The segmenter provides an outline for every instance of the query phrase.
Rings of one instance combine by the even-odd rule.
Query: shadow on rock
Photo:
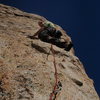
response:
[[[31,43],[31,47],[34,48],[38,51],[45,54],[49,54],[46,50],[41,47],[40,46],[33,43]]]

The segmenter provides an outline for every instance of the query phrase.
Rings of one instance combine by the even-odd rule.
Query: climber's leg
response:
[[[62,48],[66,47],[64,46],[66,42],[62,42],[58,39],[56,38],[52,38],[48,40],[48,42],[61,48]]]
[[[57,38],[53,38],[49,40],[49,44],[50,43],[57,46],[61,48],[63,48],[67,51],[69,51],[72,47],[73,45],[71,41],[68,45],[66,42],[62,42],[58,39]]]

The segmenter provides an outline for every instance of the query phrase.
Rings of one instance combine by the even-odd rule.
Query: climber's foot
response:
[[[67,51],[68,51],[73,47],[73,43],[71,41],[69,45],[68,43],[68,46],[64,49]]]

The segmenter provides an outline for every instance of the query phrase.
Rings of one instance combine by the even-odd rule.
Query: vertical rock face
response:
[[[49,100],[50,94],[52,91],[54,86],[55,80],[54,74],[55,72],[53,62],[53,57],[52,52],[49,53],[51,45],[43,42],[38,39],[32,39],[28,38],[29,35],[33,35],[35,32],[39,30],[38,21],[43,20],[41,21],[45,21],[46,19],[40,16],[33,14],[29,14],[25,12],[23,12],[15,8],[7,6],[0,4],[0,100]],[[84,68],[82,64],[78,58],[74,55],[74,51],[73,49],[69,52],[67,52],[62,49],[55,46],[53,46],[53,47],[55,51],[55,56],[58,74],[58,78],[62,85],[61,89],[62,90],[57,93],[56,98],[51,100],[99,100],[99,98],[95,90],[93,85],[93,81],[89,78],[85,72]],[[57,25],[56,24],[56,28],[62,31],[64,38],[65,36],[68,41],[71,41],[70,37],[68,36],[62,28]]]

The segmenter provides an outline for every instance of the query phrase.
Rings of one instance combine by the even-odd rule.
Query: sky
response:
[[[24,11],[31,13],[37,14],[43,16],[49,20],[59,25],[66,31],[67,31],[69,36],[71,36],[72,40],[74,44],[75,54],[82,62],[85,68],[86,72],[90,78],[94,80],[94,85],[97,92],[100,97],[100,88],[99,83],[100,85],[99,77],[100,73],[99,69],[100,63],[99,64],[100,56],[100,39],[99,41],[100,33],[99,27],[100,25],[99,21],[100,16],[99,12],[100,12],[99,0],[0,0],[0,3],[16,7]]]

